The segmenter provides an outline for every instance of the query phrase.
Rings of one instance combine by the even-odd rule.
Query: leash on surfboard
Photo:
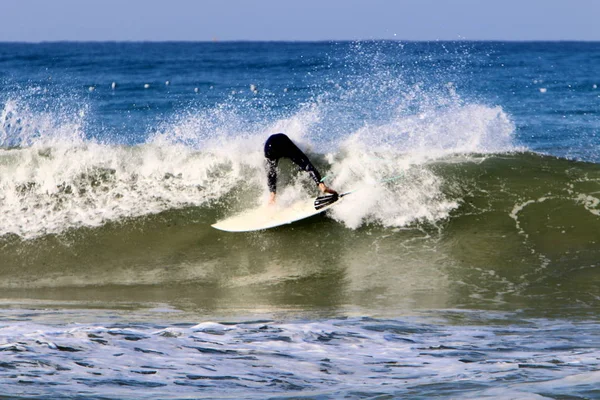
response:
[[[334,203],[343,197],[347,195],[362,189],[361,188],[356,189],[339,194],[333,194],[323,195],[316,198],[314,202],[314,206],[317,211],[329,205]],[[404,174],[401,174],[388,178],[375,182],[376,183],[384,183],[393,181],[401,178]]]

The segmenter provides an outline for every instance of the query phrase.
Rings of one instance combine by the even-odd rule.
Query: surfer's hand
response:
[[[328,187],[322,182],[318,184],[318,186],[321,191],[321,192],[326,193],[337,195],[338,193],[334,190]]]

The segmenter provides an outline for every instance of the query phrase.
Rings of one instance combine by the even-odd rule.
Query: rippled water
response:
[[[30,313],[4,310],[0,329],[1,381],[5,395],[18,396],[129,398],[142,396],[146,398],[350,398],[559,398],[594,398],[600,394],[599,327],[595,322],[531,318],[519,313],[489,313],[446,311],[392,319],[353,317],[339,319],[253,320],[233,320],[229,322],[173,323],[128,322],[125,315],[99,314],[99,324],[66,323],[40,323],[36,320],[82,318],[76,311],[59,313],[47,311]]]

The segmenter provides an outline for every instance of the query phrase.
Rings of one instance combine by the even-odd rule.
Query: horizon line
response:
[[[42,40],[38,41],[20,40],[9,41],[0,40],[0,44],[48,44],[71,43],[94,43],[98,44],[103,43],[196,43],[208,44],[229,43],[296,43],[300,44],[305,43],[346,43],[369,42],[388,42],[411,43],[459,43],[457,42],[474,43],[478,42],[485,43],[592,43],[600,43],[600,39],[404,39],[388,38],[386,39],[331,39],[299,40],[295,39],[287,40],[244,39],[239,39],[221,40],[217,39],[205,40],[184,39],[168,40],[151,40],[105,39],[75,40],[68,39],[60,40]]]

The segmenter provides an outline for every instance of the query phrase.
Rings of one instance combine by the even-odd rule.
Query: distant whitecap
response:
[[[170,85],[170,81],[168,79],[166,82],[165,80],[165,85],[168,86]]]
[[[197,86],[195,89],[194,87],[194,92],[197,93],[199,92],[199,88]]]
[[[592,88],[595,89],[597,89],[598,85],[597,87],[597,84],[593,84]]]
[[[146,83],[145,85],[144,83],[144,88],[147,89],[150,87],[150,84]]]
[[[87,89],[91,92],[93,92],[95,89],[95,87],[93,86],[91,86]]]
[[[540,93],[545,93],[547,92],[547,88],[541,88],[539,89]]]
[[[117,85],[116,82],[112,82],[111,85],[111,89],[114,90],[115,90]]]

